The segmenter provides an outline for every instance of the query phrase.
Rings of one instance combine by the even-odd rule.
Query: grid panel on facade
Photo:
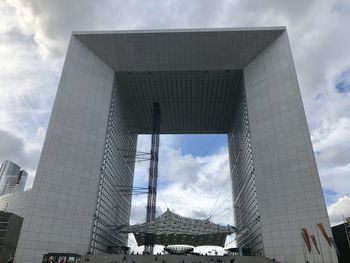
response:
[[[238,230],[237,241],[238,247],[245,247],[250,248],[253,255],[263,255],[263,246],[261,229],[255,185],[254,172],[254,168],[249,131],[249,122],[244,87],[241,85],[240,95],[237,99],[236,106],[236,116],[232,131],[228,134],[230,163],[233,200],[233,206],[235,213],[235,224]]]
[[[158,102],[162,111],[162,116],[166,116],[161,121],[160,132],[165,134],[204,133],[226,133],[231,129],[235,114],[234,105],[231,100],[236,97],[242,77],[242,70],[228,70],[202,71],[195,70],[191,71],[166,71],[144,72],[117,72],[116,77],[120,87],[121,100],[128,104],[132,111],[127,111],[125,117],[133,128],[138,134],[148,134],[152,132],[152,107],[154,102]]]
[[[136,150],[137,134],[130,132],[126,124],[119,91],[118,83],[115,82],[115,86],[112,95],[104,153],[103,157],[97,201],[93,224],[90,248],[90,253],[104,253],[110,251],[115,247],[127,246],[127,235],[111,231],[116,227],[128,224],[130,215],[131,193],[126,193],[120,189],[131,189],[133,184],[133,175],[134,163],[132,159],[124,156],[133,155]]]

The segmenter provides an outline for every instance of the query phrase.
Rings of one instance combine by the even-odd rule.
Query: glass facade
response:
[[[242,87],[241,93],[238,99],[237,106],[237,113],[232,132],[228,134],[229,148],[230,172],[231,176],[233,200],[233,206],[235,218],[235,225],[239,232],[237,238],[237,247],[250,248],[252,255],[263,255],[263,246],[260,223],[254,173],[254,167],[252,153],[247,106],[244,88]]]
[[[126,192],[121,190],[128,189],[132,189],[133,184],[134,160],[127,156],[134,155],[136,150],[137,134],[131,134],[128,129],[123,116],[122,106],[117,86],[115,85],[112,95],[109,117],[107,132],[99,185],[96,209],[94,216],[90,250],[90,252],[95,254],[108,252],[112,252],[114,248],[127,245],[127,234],[123,234],[112,231],[117,227],[129,224],[131,201],[131,192]]]
[[[21,169],[18,165],[10,161],[6,160],[1,164],[0,169],[0,196],[5,194],[10,193],[21,191],[25,191],[24,190],[28,175],[26,171],[22,170]]]

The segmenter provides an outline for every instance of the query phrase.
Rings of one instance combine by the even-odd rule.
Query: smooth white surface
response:
[[[24,217],[24,221],[15,257],[16,263],[40,262],[43,254],[48,252],[61,251],[87,254],[91,228],[96,202],[100,171],[103,154],[110,99],[114,78],[114,72],[77,40],[72,37],[69,47],[44,144],[34,184],[23,211],[19,214]],[[18,203],[14,200],[8,204],[15,208]]]
[[[248,29],[240,28],[213,29],[167,30],[125,31],[97,32],[99,33],[90,32],[86,33],[82,32],[72,33],[85,45],[115,71],[122,71],[126,72],[139,71],[178,71],[201,70],[211,70],[242,69],[251,61],[286,29],[282,27],[273,27],[271,28],[252,28]]]
[[[251,63],[244,70],[244,76],[248,109],[255,174],[255,179],[259,211],[261,218],[265,256],[289,263],[305,262],[302,245],[301,229],[306,228],[315,235],[318,243],[316,228],[316,223],[323,223],[329,235],[331,235],[330,226],[310,138],[297,79],[287,36],[286,32],[267,48]],[[320,233],[322,249],[324,256],[324,262],[337,262],[334,249],[330,250],[323,237]],[[308,262],[322,262],[321,255],[308,254]]]

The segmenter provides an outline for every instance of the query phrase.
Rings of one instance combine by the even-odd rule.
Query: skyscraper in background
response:
[[[24,191],[28,175],[29,174],[18,165],[8,160],[5,160],[0,166],[0,196],[6,194],[15,192]]]

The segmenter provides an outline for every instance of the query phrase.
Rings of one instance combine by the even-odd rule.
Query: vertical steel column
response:
[[[160,108],[159,103],[154,103],[153,108],[153,125],[151,145],[151,155],[149,173],[148,196],[146,222],[150,222],[155,219],[156,205],[157,184],[158,170],[159,143],[160,125]],[[151,235],[146,235],[146,243],[145,250],[150,253],[153,254],[154,241],[154,237]]]

